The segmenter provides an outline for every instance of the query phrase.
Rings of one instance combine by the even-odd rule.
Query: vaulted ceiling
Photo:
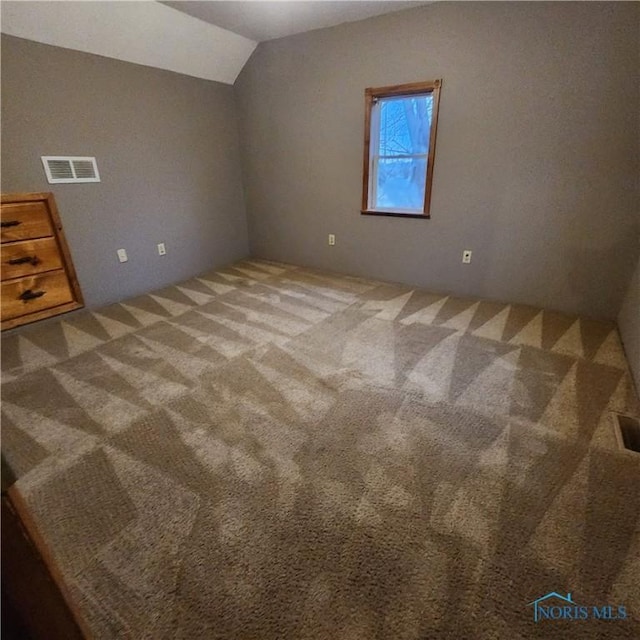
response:
[[[367,18],[416,6],[425,3],[417,0],[403,0],[347,1],[321,0],[311,1],[301,0],[275,1],[269,0],[239,1],[235,0],[193,1],[183,0],[163,3],[187,14],[259,42]]]
[[[132,2],[107,1],[89,2],[23,2],[4,0],[0,3],[2,33],[48,44],[169,70],[201,78],[233,84],[258,42],[366,18],[423,4],[419,1],[337,1],[327,0],[305,1],[215,1],[157,2],[152,0]]]

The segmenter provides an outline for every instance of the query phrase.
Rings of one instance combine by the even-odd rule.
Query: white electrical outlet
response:
[[[328,237],[328,243],[330,246],[334,246],[336,242],[336,239],[334,234],[329,234]]]
[[[462,263],[467,264],[471,263],[472,251],[470,250],[464,250],[463,252]]]
[[[158,243],[157,246],[158,253],[161,257],[162,256],[166,255],[166,248],[164,243]]]
[[[117,251],[117,255],[120,262],[123,263],[128,261],[128,257],[125,249],[118,249]]]

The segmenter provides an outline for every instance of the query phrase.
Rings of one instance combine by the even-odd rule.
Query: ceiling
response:
[[[420,0],[336,1],[331,0],[247,1],[192,1],[178,2],[101,0],[92,2],[62,1],[49,2],[0,0],[1,31],[6,34],[46,44],[172,71],[204,79],[233,84],[259,42],[374,16],[428,3]]]
[[[305,1],[296,0],[280,1],[265,0],[243,1],[236,0],[230,1],[222,0],[186,1],[163,2],[163,3],[186,14],[258,42],[269,40],[312,30],[364,19],[370,17],[422,5],[428,3],[418,0],[364,1],[360,0],[342,1],[327,0]]]
[[[1,29],[3,33],[50,45],[94,54],[176,72],[200,78],[233,84],[244,65],[257,45],[254,41],[214,25],[202,21],[155,1],[94,1],[90,2],[64,1],[15,1],[0,0]]]

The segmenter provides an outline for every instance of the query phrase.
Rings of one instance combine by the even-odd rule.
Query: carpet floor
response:
[[[638,413],[639,407],[617,332],[613,324],[528,307],[438,295],[405,287],[263,261],[244,261],[183,283],[95,311],[86,311],[7,334],[2,341],[2,447],[23,495],[96,639],[173,640],[377,640],[568,638],[640,638],[640,456],[617,448],[611,412]],[[569,594],[576,606],[625,606],[627,619],[535,620],[532,602],[550,592]]]

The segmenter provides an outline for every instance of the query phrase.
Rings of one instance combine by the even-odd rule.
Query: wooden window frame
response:
[[[371,215],[426,219],[430,218],[430,204],[432,191],[433,171],[435,156],[436,140],[440,94],[441,80],[437,79],[432,81],[389,86],[365,89],[365,130],[364,141],[362,206],[361,215]],[[422,212],[404,212],[397,210],[381,210],[369,208],[371,148],[371,140],[372,108],[377,99],[398,96],[422,95],[431,93],[433,100],[429,147],[427,163],[424,204]]]

